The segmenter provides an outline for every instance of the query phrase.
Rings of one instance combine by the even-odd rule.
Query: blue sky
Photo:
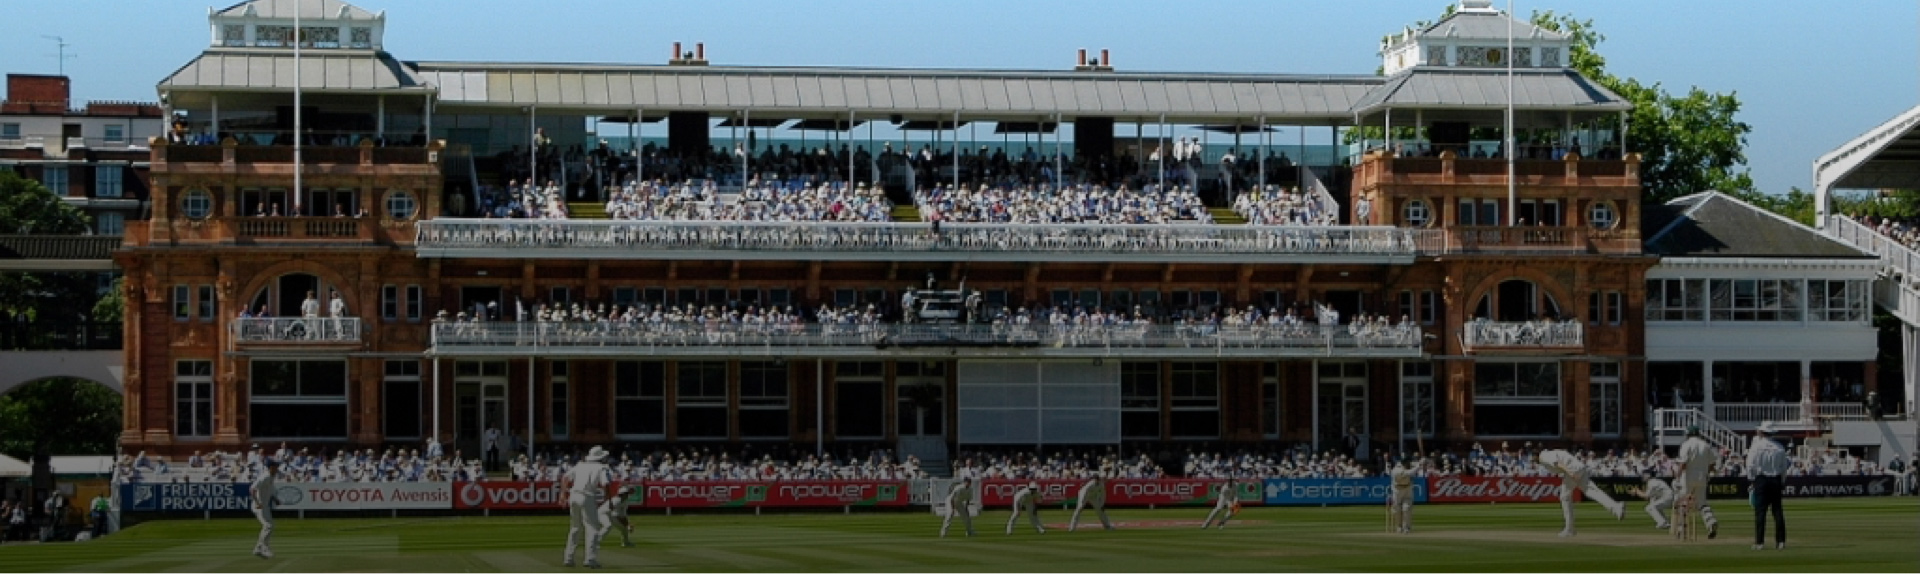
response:
[[[1069,69],[1076,48],[1111,49],[1116,67],[1127,70],[1366,74],[1378,67],[1378,38],[1414,21],[1436,17],[1446,0],[1061,1],[865,2],[830,0],[787,2],[593,0],[536,2],[496,0],[364,0],[356,5],[388,14],[387,50],[405,60],[662,63],[672,41],[704,42],[715,65],[823,65],[1029,69]],[[1810,190],[1811,163],[1818,155],[1920,103],[1920,6],[1908,0],[1851,0],[1840,2],[1737,1],[1557,0],[1514,3],[1516,13],[1549,10],[1591,19],[1608,40],[1599,47],[1613,73],[1661,83],[1677,93],[1694,84],[1715,92],[1736,92],[1746,106],[1739,117],[1753,127],[1747,148],[1749,165],[1761,190],[1779,194],[1794,186]],[[64,0],[52,2],[7,2],[0,28],[0,72],[55,73],[59,63],[53,34],[69,43],[66,67],[77,100],[153,100],[156,82],[193,58],[208,43],[207,7],[223,8],[231,2]]]

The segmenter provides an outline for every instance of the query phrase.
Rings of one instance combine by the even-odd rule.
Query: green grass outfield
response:
[[[993,509],[976,522],[980,537],[937,538],[939,519],[927,513],[635,515],[637,548],[620,548],[615,533],[600,558],[609,571],[1351,571],[1736,571],[1920,571],[1920,497],[1789,500],[1789,549],[1751,551],[1752,511],[1740,500],[1720,503],[1721,537],[1682,544],[1656,528],[1634,502],[1625,521],[1615,521],[1594,503],[1579,506],[1580,536],[1560,540],[1557,504],[1443,505],[1418,507],[1415,534],[1386,535],[1380,507],[1249,508],[1227,530],[1198,530],[1204,508],[1111,511],[1123,528],[1113,532],[1051,528],[1044,536],[1027,529],[1004,535],[1007,510]],[[561,516],[297,520],[287,516],[279,520],[273,560],[249,555],[258,523],[242,519],[153,521],[93,543],[0,545],[0,571],[137,571],[160,572],[293,571],[379,572],[558,571],[566,520]],[[1041,512],[1046,524],[1063,524],[1069,514],[1054,508]]]

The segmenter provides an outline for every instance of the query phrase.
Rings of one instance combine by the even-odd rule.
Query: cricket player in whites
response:
[[[573,566],[576,547],[582,543],[586,545],[584,565],[589,568],[601,568],[597,559],[600,540],[605,528],[601,521],[601,510],[607,489],[612,482],[611,471],[603,462],[608,453],[603,448],[596,446],[591,448],[585,458],[562,477],[562,488],[568,497],[566,503],[569,509],[570,525],[563,560],[563,566]]]
[[[614,497],[608,500],[601,507],[601,521],[605,528],[601,532],[602,539],[610,531],[618,529],[622,535],[622,547],[634,547],[631,537],[633,528],[630,522],[629,513],[629,497],[637,489],[632,485],[622,485]]]
[[[1414,505],[1414,485],[1415,473],[1404,457],[1388,473],[1391,483],[1388,511],[1390,523],[1395,526],[1398,533],[1407,534],[1411,532],[1412,524],[1412,512]]]
[[[1560,499],[1563,512],[1564,527],[1559,537],[1571,537],[1575,535],[1574,506],[1574,494],[1576,490],[1583,492],[1591,499],[1605,507],[1618,519],[1624,519],[1625,505],[1614,500],[1589,480],[1589,470],[1583,462],[1566,450],[1555,449],[1542,452],[1538,457],[1539,463],[1561,475]]]
[[[1011,535],[1018,520],[1023,514],[1029,517],[1031,523],[1038,533],[1044,534],[1045,530],[1038,516],[1040,493],[1039,485],[1035,482],[1030,482],[1023,486],[1015,493],[1012,507],[1013,511],[1006,528],[1006,534]]]
[[[1707,503],[1710,473],[1719,461],[1717,449],[1703,438],[1697,425],[1692,425],[1687,428],[1687,437],[1679,448],[1678,459],[1681,469],[1673,486],[1677,493],[1677,504],[1678,516],[1689,518],[1696,513],[1703,519],[1708,529],[1708,539],[1717,537],[1718,522],[1711,508]],[[1685,534],[1683,529],[1674,529],[1676,535]],[[1691,527],[1684,523],[1675,526]]]
[[[1645,483],[1644,488],[1636,489],[1631,494],[1644,497],[1647,501],[1645,511],[1654,519],[1656,528],[1663,530],[1670,528],[1667,514],[1673,507],[1675,499],[1673,488],[1669,486],[1667,482],[1661,480],[1653,470],[1649,469],[1642,472]]]
[[[1081,512],[1091,506],[1105,530],[1111,530],[1115,528],[1104,509],[1104,504],[1107,488],[1107,481],[1104,469],[1101,473],[1097,474],[1079,489],[1077,504],[1069,523],[1069,532],[1075,531]]]
[[[971,507],[975,499],[973,481],[972,477],[963,477],[952,487],[947,496],[947,514],[941,526],[940,537],[945,538],[950,526],[956,516],[960,518],[969,538],[977,534],[972,524]]]
[[[1218,517],[1218,528],[1224,529],[1227,523],[1238,511],[1239,504],[1238,495],[1238,478],[1230,477],[1221,485],[1214,509],[1210,512],[1202,526],[1202,530],[1214,524],[1214,520]]]
[[[272,559],[271,538],[274,529],[273,508],[278,502],[276,497],[277,489],[275,477],[278,467],[278,460],[270,458],[265,460],[262,472],[250,485],[250,496],[252,500],[252,509],[261,525],[261,528],[253,554],[264,559]]]

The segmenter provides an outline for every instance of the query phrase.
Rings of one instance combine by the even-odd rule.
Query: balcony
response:
[[[16,322],[0,322],[0,351],[81,350],[120,350],[123,346],[123,324],[116,322],[55,323],[47,322],[20,323]]]
[[[1181,224],[1161,225],[1088,225],[942,224],[939,234],[923,223],[857,223],[698,221],[559,221],[442,219],[419,222],[416,243],[420,257],[553,258],[602,258],[935,261],[1113,261],[1229,263],[1294,262],[1410,263],[1422,245],[1441,244],[1438,230],[1379,227],[1296,227]]]
[[[231,218],[236,238],[259,240],[312,239],[335,240],[347,239],[358,240],[372,240],[366,233],[368,220],[361,218],[269,217]]]
[[[285,346],[298,347],[321,346],[356,346],[362,341],[362,328],[361,319],[356,317],[330,318],[326,317],[304,318],[238,318],[230,321],[230,336],[237,346]]]
[[[1505,322],[1477,321],[1464,325],[1462,333],[1462,345],[1467,352],[1528,352],[1563,353],[1584,351],[1584,329],[1580,322]]]
[[[1459,158],[1449,151],[1434,157],[1394,157],[1382,152],[1369,153],[1356,170],[1354,178],[1356,188],[1387,185],[1433,186],[1438,185],[1505,185],[1508,171],[1507,160],[1500,158]],[[1516,160],[1512,168],[1519,184],[1525,186],[1588,186],[1633,188],[1637,194],[1640,159],[1637,154],[1629,154],[1625,160],[1599,160],[1570,155],[1561,160]]]
[[[1354,334],[1349,327],[1299,326],[1287,329],[1229,328],[1206,325],[1152,325],[1097,327],[1034,325],[823,325],[819,324],[765,325],[658,323],[446,322],[432,325],[433,353],[446,356],[541,355],[580,356],[733,356],[756,357],[815,356],[845,357],[886,356],[1089,357],[1362,357],[1403,358],[1420,356],[1423,334],[1414,328],[1390,328],[1379,332]]]
[[[1444,229],[1448,243],[1444,249],[1449,253],[1496,253],[1511,254],[1534,253],[1557,254],[1583,254],[1595,251],[1589,240],[1590,229],[1583,227],[1540,227],[1458,226]]]

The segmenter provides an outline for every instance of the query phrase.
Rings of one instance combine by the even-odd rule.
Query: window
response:
[[[901,361],[895,363],[896,406],[896,433],[900,436],[938,436],[945,432],[945,421],[947,397],[945,384],[947,363],[940,361]]]
[[[1602,303],[1603,299],[1603,294],[1599,292],[1589,293],[1588,309],[1586,315],[1586,320],[1588,324],[1593,325],[1599,324],[1603,311]]]
[[[203,321],[210,321],[214,319],[217,301],[214,294],[214,289],[212,285],[201,285],[198,289],[198,318]]]
[[[1280,380],[1280,364],[1273,362],[1262,362],[1262,399],[1261,423],[1263,437],[1270,439],[1280,439],[1284,413]]]
[[[1124,439],[1157,440],[1161,439],[1162,395],[1159,361],[1128,361],[1121,364],[1121,399],[1122,435]]]
[[[1859,280],[1807,280],[1807,319],[1814,321],[1850,322],[1865,321],[1868,317],[1868,282]]]
[[[210,215],[212,206],[211,195],[206,189],[194,189],[186,192],[181,199],[181,214],[190,219],[202,219]]]
[[[884,363],[877,361],[839,362],[834,366],[834,437],[838,439],[878,439],[884,437],[885,406],[884,383]]]
[[[1597,201],[1590,204],[1587,216],[1589,224],[1594,228],[1603,230],[1612,228],[1617,222],[1616,212],[1612,203],[1607,201]]]
[[[1404,317],[1411,317],[1416,312],[1413,291],[1409,290],[1401,290],[1398,295],[1398,300],[1399,314]]]
[[[1647,302],[1645,315],[1647,321],[1702,321],[1706,319],[1706,281],[1701,279],[1648,279],[1647,284]]]
[[[363,49],[372,47],[371,34],[371,28],[367,27],[352,27],[350,30],[350,36],[349,47]]]
[[[100,212],[95,215],[96,234],[107,236],[116,236],[124,233],[124,214],[116,212]]]
[[[1424,227],[1430,224],[1433,219],[1432,209],[1425,200],[1413,199],[1407,202],[1403,209],[1403,223],[1410,227]]]
[[[343,440],[347,437],[348,410],[347,389],[347,363],[343,360],[253,360],[251,367],[250,435],[257,439],[320,439]]]
[[[1434,437],[1436,428],[1434,381],[1433,383],[1434,363],[1427,361],[1406,361],[1401,364],[1401,399],[1401,433],[1410,436]]]
[[[689,361],[678,364],[676,383],[676,433],[679,439],[728,439],[729,422],[727,376],[727,363],[716,361]]]
[[[398,290],[397,286],[391,285],[384,285],[381,290],[381,318],[388,320],[394,320],[398,318],[399,309]]]
[[[1171,368],[1171,406],[1170,423],[1172,436],[1177,439],[1214,439],[1220,436],[1219,393],[1218,364],[1206,362],[1175,362]]]
[[[420,285],[415,284],[406,286],[406,291],[405,312],[407,320],[416,322],[421,319],[424,306],[422,289]]]
[[[292,34],[292,26],[256,26],[255,45],[261,47],[288,47]]]
[[[414,216],[417,209],[416,201],[412,194],[404,190],[394,190],[389,193],[386,203],[386,210],[389,217],[395,220],[409,220]]]
[[[172,291],[173,318],[177,321],[184,321],[192,317],[191,288],[187,285],[174,285]]]
[[[319,48],[340,48],[339,27],[312,27],[302,26],[301,31],[303,46]]]
[[[557,286],[550,289],[549,302],[550,306],[564,307],[572,301],[570,288],[565,286]]]
[[[68,168],[48,166],[43,168],[42,183],[49,191],[58,196],[64,196],[68,194],[69,178]]]
[[[240,47],[245,46],[245,25],[239,24],[223,24],[222,29],[221,41],[223,46],[232,47]]]
[[[125,132],[126,126],[115,124],[104,125],[104,141],[110,143],[118,144],[125,143],[126,137]]]
[[[1798,289],[1798,281],[1735,279],[1715,279],[1709,281],[1710,320],[1751,322],[1758,321],[1800,321]]]
[[[550,435],[555,440],[565,440],[569,433],[570,365],[566,360],[558,360],[550,362],[549,406],[550,414],[549,419]]]
[[[1436,323],[1441,303],[1436,290],[1421,290],[1420,318],[1420,322],[1425,325],[1432,325]]]
[[[4,123],[0,125],[0,141],[14,142],[22,139],[21,124],[17,123]]]
[[[384,435],[390,440],[407,440],[420,438],[422,431],[422,387],[420,379],[420,361],[412,359],[400,359],[384,361],[383,403],[382,410]]]
[[[175,436],[180,437],[209,437],[212,431],[213,396],[212,360],[183,360],[176,362],[175,385]]]
[[[789,397],[788,370],[784,362],[766,361],[743,361],[740,366],[740,435],[747,439],[783,439],[789,437]]]
[[[665,363],[656,361],[622,361],[615,364],[614,375],[614,433],[624,438],[665,438]]]
[[[627,286],[614,288],[612,293],[614,306],[622,308],[636,304],[638,292],[634,287]]]
[[[1525,436],[1553,437],[1561,435],[1559,363],[1518,363],[1480,362],[1475,365],[1474,404],[1475,434],[1489,436]]]
[[[1606,291],[1606,324],[1616,326],[1623,324],[1624,308],[1624,296],[1622,292],[1615,290]]]
[[[1589,430],[1596,435],[1618,436],[1621,432],[1621,402],[1620,363],[1611,361],[1594,361],[1589,363],[1590,409]]]

